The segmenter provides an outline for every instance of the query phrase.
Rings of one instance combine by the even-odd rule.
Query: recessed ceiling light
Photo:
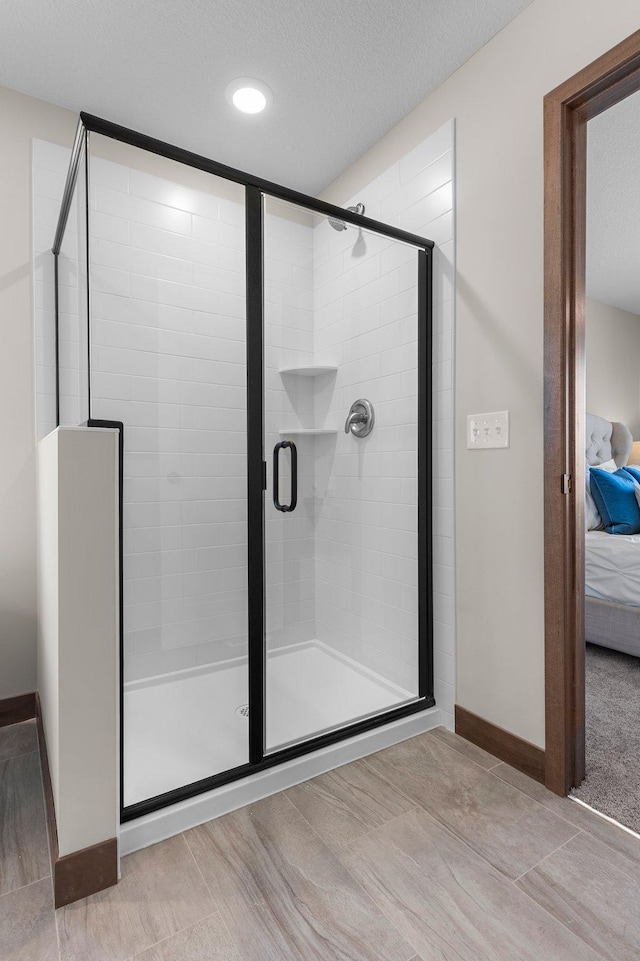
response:
[[[261,81],[247,77],[234,79],[227,87],[226,92],[227,99],[238,111],[249,114],[261,113],[273,101],[273,94],[269,87]]]

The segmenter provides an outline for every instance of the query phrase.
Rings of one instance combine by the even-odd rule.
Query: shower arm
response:
[[[341,219],[329,216],[328,219],[330,226],[335,230],[339,232],[343,231],[347,229],[347,224]],[[360,215],[364,215],[365,211],[365,205],[362,203],[356,203],[358,204],[345,208],[350,212]]]

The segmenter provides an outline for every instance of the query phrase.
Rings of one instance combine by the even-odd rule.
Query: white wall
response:
[[[341,204],[453,116],[456,121],[457,272],[456,285],[456,415],[457,701],[460,705],[538,745],[544,745],[543,448],[543,96],[638,28],[638,9],[636,0],[535,0],[528,7],[325,191],[323,197]],[[465,444],[466,414],[503,409],[511,410],[511,447],[506,451],[467,452]]]
[[[30,211],[32,182],[31,144],[34,135],[67,144],[72,143],[76,120],[72,113],[0,87],[0,205],[2,228],[0,232],[0,314],[3,340],[0,355],[0,404],[2,411],[3,470],[0,479],[0,699],[36,689],[36,474],[34,409],[33,252]]]
[[[640,440],[640,316],[588,298],[585,305],[586,341],[586,409],[590,412],[614,421],[622,422],[628,426],[634,438]]]
[[[117,791],[118,697],[118,506],[117,502],[118,432],[61,428],[48,435],[39,445],[38,503],[39,507],[39,602],[38,681],[55,805],[59,855],[63,856],[116,836],[119,818]]]

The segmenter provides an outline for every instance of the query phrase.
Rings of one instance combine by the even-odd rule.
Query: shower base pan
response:
[[[246,657],[125,684],[125,805],[129,805],[248,762],[248,682]],[[416,695],[390,682],[319,641],[314,640],[270,651],[267,656],[266,687],[266,735],[268,752],[413,700]]]
[[[247,720],[242,710],[247,700],[247,661],[234,660],[220,665],[188,670],[149,681],[132,682],[125,687],[125,709],[127,716],[126,769],[128,804],[247,761]],[[316,640],[268,653],[267,692],[271,708],[266,718],[270,749],[354,720],[359,716],[376,713],[413,699],[413,695]],[[440,709],[432,707],[352,736],[122,824],[119,833],[119,854],[124,856],[248,804],[434,728],[444,723]]]

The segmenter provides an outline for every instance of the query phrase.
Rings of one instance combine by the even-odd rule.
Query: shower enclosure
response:
[[[121,800],[123,822],[433,705],[431,529],[431,242],[365,216],[360,205],[346,211],[94,117],[81,114],[54,243],[56,290],[56,399],[58,424],[120,428]]]

